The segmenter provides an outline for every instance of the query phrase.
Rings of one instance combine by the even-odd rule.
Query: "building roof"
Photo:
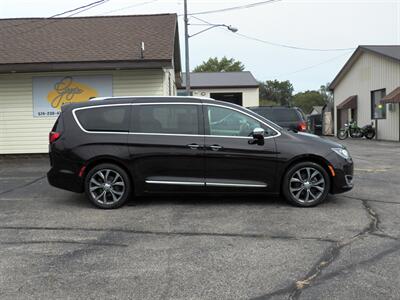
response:
[[[338,105],[337,104],[337,109],[353,109],[357,108],[357,95],[353,95],[347,98]]]
[[[334,89],[341,80],[347,73],[360,56],[364,53],[372,53],[376,55],[382,56],[398,63],[400,63],[400,45],[361,45],[356,49],[352,55],[339,72],[331,83],[329,87],[330,90],[334,90]]]
[[[400,86],[399,86],[392,91],[381,100],[382,103],[400,103]]]
[[[258,88],[259,84],[250,71],[243,71],[241,72],[202,72],[190,73],[190,82],[191,88],[235,88],[239,87],[246,88],[251,87]],[[186,84],[185,72],[182,75],[182,88],[185,88]]]
[[[102,64],[111,62],[117,67],[126,65],[141,66],[145,63],[160,64],[174,64],[180,73],[180,63],[179,42],[177,28],[177,14],[160,14],[155,15],[104,16],[98,17],[50,18],[34,18],[0,19],[0,71],[12,65],[19,71],[19,67],[27,70],[26,65],[38,67],[39,64],[80,64],[98,66]],[[141,51],[142,41],[144,45],[143,57]]]
[[[313,110],[314,110],[319,114],[321,114],[324,106],[313,106]]]

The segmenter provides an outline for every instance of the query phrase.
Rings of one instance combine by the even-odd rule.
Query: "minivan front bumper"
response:
[[[341,157],[334,152],[327,157],[335,172],[335,176],[331,176],[332,180],[331,189],[332,194],[342,193],[351,190],[353,187],[353,178],[354,166],[352,158],[346,159]]]

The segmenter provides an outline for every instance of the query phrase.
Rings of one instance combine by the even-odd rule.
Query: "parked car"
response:
[[[300,206],[313,206],[322,202],[329,193],[340,193],[352,189],[353,163],[348,151],[341,144],[305,133],[287,131],[250,110],[237,105],[210,99],[187,97],[129,97],[105,99],[65,105],[49,136],[50,170],[47,175],[50,185],[76,192],[84,192],[93,204],[101,208],[117,208],[124,204],[130,196],[154,193],[182,193],[186,192],[215,193],[249,193],[282,194],[290,203]]]
[[[305,132],[308,130],[307,125],[306,116],[300,108],[294,107],[265,106],[258,106],[256,107],[249,107],[249,109],[253,111],[267,119],[284,128],[287,128],[293,130]]]

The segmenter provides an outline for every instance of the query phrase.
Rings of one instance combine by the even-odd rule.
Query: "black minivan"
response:
[[[116,97],[65,105],[49,136],[49,148],[51,168],[47,175],[50,185],[76,192],[84,192],[93,204],[101,208],[117,208],[124,204],[131,195],[141,195],[149,193],[252,193],[281,194],[292,204],[305,207],[317,205],[325,199],[328,193],[338,193],[350,190],[353,185],[353,163],[348,151],[341,144],[306,133],[288,131],[252,111],[237,105],[205,98],[185,97]]]

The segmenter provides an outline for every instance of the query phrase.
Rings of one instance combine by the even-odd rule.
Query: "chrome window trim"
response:
[[[112,106],[110,107],[117,106],[131,106],[131,104],[129,103],[123,103],[119,104],[109,104],[90,106],[76,108],[72,110],[72,114],[75,121],[81,130],[86,133],[97,134],[127,134],[130,132],[120,131],[122,132],[104,131],[91,131],[87,130],[84,128],[83,127],[79,121],[76,115],[76,111],[105,107],[107,107]]]
[[[263,188],[267,187],[267,184],[250,184],[232,183],[224,183],[210,182],[206,182],[206,186],[223,187],[252,187]]]
[[[192,134],[184,134],[166,133],[154,133],[136,132],[130,132],[127,134],[134,135],[141,135],[158,136],[187,136],[200,137],[204,137],[204,135]]]
[[[263,188],[267,187],[267,184],[251,184],[231,183],[223,183],[211,182],[207,182],[181,181],[173,181],[153,180],[146,180],[144,181],[148,184],[155,184],[172,185],[176,185],[197,186],[201,186],[222,187],[252,187]]]
[[[152,102],[150,103],[131,103],[129,104],[134,106],[139,105],[160,105],[164,104],[169,105],[202,105],[202,103],[198,102]]]
[[[180,181],[171,181],[153,180],[146,180],[145,182],[148,184],[156,184],[173,185],[182,185],[199,186],[205,186],[205,182],[194,182],[186,181],[188,182]]]
[[[209,137],[229,138],[246,139],[252,139],[252,137],[234,136],[212,135],[185,134],[156,133],[134,132],[123,132],[101,131],[89,131],[83,128],[78,119],[76,115],[76,111],[103,107],[114,106],[125,106],[148,105],[158,105],[162,104],[171,105],[192,105],[213,106],[220,107],[236,111],[256,120],[262,124],[273,130],[276,134],[271,136],[264,137],[264,139],[276,138],[282,135],[281,133],[260,119],[249,114],[239,109],[219,104],[210,103],[190,102],[154,102],[152,103],[131,103],[111,104],[107,104],[91,106],[82,107],[76,108],[72,110],[73,117],[75,121],[81,130],[86,133],[97,134],[123,134],[142,135],[175,136],[186,136]]]
[[[253,137],[235,136],[223,136],[207,135],[189,134],[183,134],[165,133],[153,133],[135,132],[130,132],[126,134],[135,135],[141,135],[160,136],[182,136],[201,137],[210,137],[227,138],[246,139],[251,140],[252,138]]]
[[[225,108],[236,111],[245,115],[246,115],[251,118],[256,120],[262,124],[266,126],[275,132],[277,134],[270,136],[264,137],[264,139],[275,138],[280,136],[281,134],[281,133],[263,121],[252,115],[239,109],[219,104],[209,103],[203,103],[203,105],[220,107]],[[234,136],[225,136],[213,135],[209,135],[207,136],[216,137],[236,137]],[[243,138],[249,138],[247,137],[240,137]]]

